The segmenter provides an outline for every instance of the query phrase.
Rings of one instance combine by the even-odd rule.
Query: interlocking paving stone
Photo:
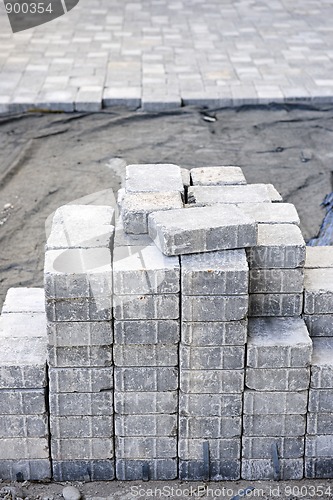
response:
[[[141,345],[149,344],[153,345],[158,344],[166,344],[170,345],[179,343],[180,337],[180,331],[179,322],[176,320],[141,320],[117,321],[114,321],[114,344]]]
[[[134,460],[128,459],[117,459],[116,464],[116,475],[118,480],[126,481],[139,480],[143,480],[143,472],[144,468],[148,468],[148,478],[151,480],[170,480],[177,479],[178,475],[178,459],[156,459],[139,460],[139,459]]]
[[[116,444],[116,451],[117,459],[148,459],[146,460],[157,458],[163,459],[170,458],[177,458],[177,439],[175,436],[165,437],[135,437],[137,436],[124,437],[116,436],[115,440]]]
[[[209,475],[211,480],[221,481],[222,480],[236,480],[240,478],[240,460],[236,459],[224,459],[222,460],[211,460],[209,464]],[[207,464],[202,460],[179,460],[179,478],[182,480],[207,480]]]
[[[300,414],[302,415],[307,413],[308,394],[307,390],[296,392],[282,392],[278,391],[274,392],[263,392],[245,389],[244,394],[244,414],[249,415],[260,415],[289,414],[296,415]]]
[[[303,314],[303,318],[307,326],[309,333],[311,337],[333,337],[333,314],[323,314],[325,315],[320,314],[316,315],[311,314],[309,315]]]
[[[306,249],[306,253],[305,268],[311,269],[324,268],[333,268],[333,246],[316,246],[312,247],[307,245]]]
[[[179,439],[199,439],[203,440],[208,439],[232,438],[241,436],[242,426],[241,417],[230,417],[206,416],[202,417],[198,416],[186,416],[188,417],[181,416],[179,420]]]
[[[191,439],[179,438],[179,460],[202,460],[203,456],[203,441],[208,441],[211,460],[236,459],[240,458],[241,446],[240,437],[235,438],[207,439]]]
[[[44,288],[29,288],[23,287],[21,288],[10,288],[7,293],[3,306],[2,310],[2,314],[7,313],[45,313],[45,305]]]
[[[125,188],[127,193],[147,193],[154,192],[159,195],[164,192],[183,192],[183,185],[180,167],[173,164],[135,164],[126,166],[126,171]]]
[[[176,436],[178,424],[177,419],[177,415],[170,415],[166,414],[162,415],[125,415],[116,415],[115,420],[115,435],[126,437],[133,436],[153,436],[155,437]]]
[[[251,203],[260,203],[265,202],[267,203],[272,201],[270,192],[265,184],[246,184],[248,185],[232,186],[190,186],[188,190],[188,203],[198,206],[204,206],[220,204]]]
[[[111,438],[107,439],[105,437],[99,438],[95,437],[81,438],[75,438],[57,439],[52,436],[51,441],[52,457],[56,460],[102,460],[106,458],[113,458],[113,441]]]
[[[297,437],[271,437],[273,436],[265,437],[251,437],[243,436],[242,441],[242,457],[246,459],[271,459],[271,450],[272,444],[276,444],[278,448],[279,458],[286,459],[303,458],[304,452],[304,437],[301,436]]]
[[[114,366],[131,366],[138,366],[178,366],[178,350],[176,345],[170,345],[158,344],[156,345],[114,345],[113,350]]]
[[[294,224],[298,226],[300,222],[295,206],[289,203],[240,203],[238,206],[245,214],[255,219],[256,222],[262,224]]]
[[[224,370],[241,369],[244,367],[245,351],[245,346],[211,346],[207,347],[195,346],[194,347],[190,346],[180,345],[179,355],[180,359],[180,365],[181,369],[208,370],[214,370],[219,369]]]
[[[57,347],[65,347],[74,348],[80,346],[87,346],[110,345],[113,341],[113,334],[111,322],[105,321],[96,322],[92,321],[87,322],[81,321],[69,322],[60,322],[56,323],[52,322],[47,323],[48,342],[49,346]]]
[[[296,317],[301,315],[303,307],[303,294],[301,293],[294,294],[288,293],[258,293],[249,295],[249,316],[256,317]]]
[[[178,391],[158,392],[125,392],[115,391],[114,397],[115,413],[126,415],[148,415],[150,416],[156,414],[173,414],[177,412],[178,404]]]
[[[49,382],[50,390],[54,393],[63,393],[80,392],[97,393],[102,391],[111,390],[113,386],[113,376],[112,369],[103,367],[93,368],[82,368],[84,367],[72,368],[67,367],[65,368],[49,368]]]
[[[203,322],[232,321],[241,320],[246,317],[248,311],[249,301],[248,295],[218,296],[208,296],[204,295],[198,296],[184,296],[182,298],[182,317],[183,321],[196,322]]]
[[[89,481],[102,481],[113,480],[115,476],[114,464],[113,460],[63,460],[53,460],[52,463],[53,479],[56,481],[85,481],[89,478]]]
[[[306,415],[294,415],[278,414],[264,415],[257,414],[253,415],[243,415],[243,426],[244,436],[262,437],[283,436],[301,436],[305,434],[306,426]],[[265,458],[258,456],[256,457],[246,457],[249,458]],[[283,457],[287,459],[292,457]]]
[[[329,269],[306,269],[304,279],[304,314],[333,314],[333,268]]]
[[[241,168],[236,166],[216,166],[212,167],[195,168],[190,170],[191,179],[194,186],[207,186],[211,185],[215,186],[222,185],[242,185],[246,184],[246,180],[243,173]]]
[[[333,338],[315,338],[313,341],[313,353],[311,365],[311,380],[310,387],[312,388],[333,389]]]
[[[113,434],[113,417],[104,415],[102,416],[75,416],[55,417],[51,415],[50,418],[50,431],[53,438],[62,440],[76,438],[111,438]]]
[[[273,369],[259,368],[261,369],[246,368],[246,385],[249,389],[253,389],[257,391],[301,391],[305,390],[309,387],[310,377],[310,368],[277,368]]]
[[[249,293],[299,293],[303,292],[304,272],[302,268],[292,269],[278,269],[251,269],[249,276]]]
[[[187,394],[180,391],[179,398],[179,412],[181,416],[215,417],[239,417],[242,413],[242,394]]]
[[[16,459],[14,460],[0,460],[0,472],[1,478],[6,480],[17,481],[17,478],[20,477],[24,480],[35,481],[43,481],[51,479],[51,465],[49,459],[31,459],[27,460],[21,459]]]
[[[241,478],[248,480],[272,480],[276,478],[275,470],[271,459],[242,459],[242,467]],[[298,459],[279,459],[280,471],[280,479],[287,480],[293,479],[295,480],[303,478],[303,473],[304,461],[302,457]]]

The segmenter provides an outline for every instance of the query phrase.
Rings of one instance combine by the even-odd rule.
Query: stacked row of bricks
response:
[[[113,410],[113,389],[112,346],[113,341],[111,296],[112,284],[111,252],[114,229],[113,222],[114,210],[106,206],[66,206],[58,209],[54,215],[50,233],[46,245],[44,273],[44,280],[48,344],[50,425],[53,478],[62,481],[80,479],[93,480],[114,479]]]
[[[0,370],[1,374],[0,381],[0,477],[16,481],[22,481],[27,478],[34,480],[46,480],[51,478],[47,402],[46,336],[45,312],[43,290],[22,288],[9,290],[4,303],[0,320]]]
[[[305,451],[305,475],[309,478],[322,477],[320,478],[332,477],[333,453],[333,320],[333,251],[332,247],[308,247],[305,268],[305,290],[304,315],[313,343],[313,352],[307,421],[307,433]]]
[[[115,383],[115,418],[116,464],[117,478],[124,480],[143,479],[174,479],[178,477],[177,443],[178,427],[178,346],[180,335],[180,272],[179,257],[165,257],[147,236],[147,215],[126,218],[128,204],[147,195],[140,189],[145,189],[147,180],[130,170],[125,186],[125,191],[121,204],[121,215],[116,225],[113,260],[114,347]],[[174,191],[166,195],[178,199],[178,206],[182,205],[181,196],[183,189],[182,179],[178,168],[173,185]],[[158,191],[148,192],[148,198],[161,202]],[[135,230],[137,234],[126,234],[125,229]]]

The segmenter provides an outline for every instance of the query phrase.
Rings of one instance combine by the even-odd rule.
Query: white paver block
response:
[[[40,288],[28,288],[25,287],[21,288],[10,288],[7,293],[3,306],[2,310],[2,314],[7,313],[45,313],[45,304],[44,289]]]
[[[298,214],[294,205],[289,203],[242,203],[238,205],[244,213],[249,216],[255,219],[256,222],[262,224],[291,224],[300,225],[300,220]]]
[[[176,191],[183,193],[184,188],[182,179],[181,170],[179,166],[172,164],[133,164],[126,167],[126,176],[125,187],[127,193],[148,192],[169,192]]]
[[[327,269],[306,269],[304,279],[304,314],[333,314],[333,268]]]
[[[306,253],[305,268],[311,269],[324,268],[333,268],[333,246],[316,246],[312,247],[307,245],[306,249]]]
[[[192,183],[195,186],[200,186],[237,185],[242,185],[246,184],[246,180],[243,173],[241,168],[236,166],[216,166],[210,167],[195,168],[190,171]]]
[[[271,202],[271,196],[266,184],[246,184],[248,185],[234,186],[191,186],[188,190],[188,203],[197,205],[198,206],[206,206],[218,204],[267,203]]]

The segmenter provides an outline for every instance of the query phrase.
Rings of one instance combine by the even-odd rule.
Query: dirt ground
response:
[[[317,234],[324,214],[320,205],[326,195],[332,191],[332,161],[333,107],[299,106],[276,106],[215,110],[205,110],[186,108],[163,114],[150,114],[139,111],[130,112],[122,109],[92,114],[51,114],[37,113],[0,117],[0,307],[9,286],[42,286],[45,236],[45,220],[58,207],[81,197],[109,188],[115,191],[121,186],[126,163],[174,163],[187,168],[214,165],[238,165],[242,167],[248,182],[272,182],[286,201],[294,203],[299,211],[304,236],[307,240]],[[119,499],[142,498],[232,498],[238,491],[251,485],[243,481],[232,483],[150,483],[123,483],[119,482],[78,484],[79,488],[86,498],[94,497]],[[329,480],[284,483],[254,482],[255,489],[241,494],[238,498],[333,498],[333,483]],[[26,483],[23,487],[24,497],[56,500],[61,495],[63,484],[42,485]],[[165,487],[176,489],[162,490],[162,494],[152,489]],[[3,482],[0,488],[8,484]]]

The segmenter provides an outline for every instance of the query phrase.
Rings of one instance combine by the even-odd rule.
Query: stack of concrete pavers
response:
[[[308,247],[305,266],[305,288],[304,317],[313,341],[313,351],[309,397],[306,446],[305,451],[305,468],[306,476],[310,478],[323,478],[332,477],[333,453],[333,313],[333,247],[324,247]]]
[[[244,366],[248,303],[248,266],[244,249],[185,255],[181,256],[182,325],[180,351],[179,452],[181,479],[192,479],[234,480],[240,478],[240,465],[242,398],[244,387]]]
[[[247,361],[244,398],[243,433],[242,444],[242,478],[247,479],[302,479],[304,472],[304,441],[306,429],[307,398],[310,376],[310,364],[312,352],[312,343],[305,324],[301,318],[249,318],[247,350]]]
[[[61,208],[55,213],[45,255],[44,277],[48,340],[48,354],[50,393],[50,423],[53,476],[54,480],[105,480],[114,478],[113,420],[112,315],[111,299],[112,289],[112,259],[111,250],[114,228],[112,224],[115,211],[108,206],[77,206],[73,205]]]
[[[51,478],[51,473],[47,408],[47,389],[46,352],[47,340],[43,289],[11,288],[7,294],[0,319],[0,410],[0,478],[14,481],[33,480],[45,480]]]
[[[116,464],[117,478],[122,480],[145,479],[175,479],[178,475],[177,445],[178,423],[178,346],[180,335],[180,269],[178,257],[166,257],[156,247],[148,236],[148,214],[153,210],[164,210],[182,207],[183,185],[180,168],[174,165],[135,165],[127,167],[125,191],[119,198],[121,215],[117,223],[113,261],[114,338]]]

